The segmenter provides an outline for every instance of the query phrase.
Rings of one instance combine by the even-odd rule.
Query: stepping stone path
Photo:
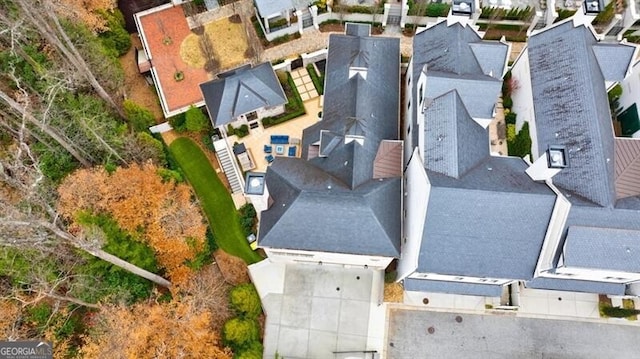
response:
[[[297,89],[300,94],[302,100],[305,101],[315,98],[319,96],[317,91],[306,68],[299,68],[292,71],[291,74]]]

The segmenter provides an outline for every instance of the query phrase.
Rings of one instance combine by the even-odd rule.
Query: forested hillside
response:
[[[118,58],[130,51],[131,38],[124,28],[124,21],[113,0],[0,0],[0,340],[48,339],[54,342],[54,357],[94,357],[227,358],[243,349],[232,340],[222,340],[223,325],[235,314],[245,318],[239,308],[260,304],[254,288],[237,303],[228,303],[232,285],[226,281],[211,256],[217,245],[192,191],[162,141],[146,129],[155,122],[153,114],[125,97],[124,74]],[[261,357],[255,335],[245,357]]]

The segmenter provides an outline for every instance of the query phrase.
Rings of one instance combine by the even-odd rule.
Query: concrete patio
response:
[[[301,139],[303,130],[308,127],[314,124],[318,121],[318,112],[322,110],[321,101],[321,97],[315,97],[304,102],[306,114],[302,116],[268,128],[264,128],[260,120],[259,127],[251,130],[249,135],[243,138],[239,138],[234,135],[228,137],[228,144],[231,149],[234,143],[244,143],[254,160],[256,167],[251,171],[262,172],[266,171],[268,164],[265,158],[264,145],[270,143],[270,135],[288,135],[290,139],[293,138]],[[297,147],[297,156],[301,154],[301,149]],[[284,155],[287,155],[286,148]],[[275,152],[271,154],[276,156]]]

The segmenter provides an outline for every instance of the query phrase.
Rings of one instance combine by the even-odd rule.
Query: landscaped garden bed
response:
[[[266,128],[279,124],[298,117],[304,115],[306,112],[301,96],[298,92],[290,73],[277,72],[277,74],[286,96],[289,102],[285,106],[285,112],[277,116],[263,118],[262,121],[263,127]]]
[[[526,42],[527,36],[528,25],[520,25],[500,24],[482,23],[478,23],[479,29],[486,32],[483,39],[488,40],[500,40],[504,35],[507,41],[522,42]]]
[[[270,41],[265,36],[262,26],[257,18],[254,15],[251,19],[252,22],[257,35],[261,42],[264,48],[268,48],[276,46],[300,38],[301,36],[299,32],[296,32],[292,34],[289,34],[278,37]]]
[[[323,93],[324,80],[324,76],[317,73],[314,64],[310,64],[306,67],[308,71],[308,72],[313,83],[318,93],[318,94],[322,95]]]
[[[345,29],[343,22],[339,20],[327,20],[319,25],[319,30],[322,32],[333,32],[344,33]],[[368,24],[372,25],[371,32],[372,35],[379,35],[383,33],[382,23],[378,22],[362,22],[348,21],[354,23],[359,23]]]

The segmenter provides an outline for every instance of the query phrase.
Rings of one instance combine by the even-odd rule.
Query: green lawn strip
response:
[[[210,164],[206,156],[191,139],[183,137],[173,141],[169,147],[171,152],[174,156],[182,169],[187,179],[192,185],[208,219],[218,246],[226,252],[242,259],[249,264],[259,261],[263,258],[253,251],[244,237],[240,226],[238,214],[229,193]]]

